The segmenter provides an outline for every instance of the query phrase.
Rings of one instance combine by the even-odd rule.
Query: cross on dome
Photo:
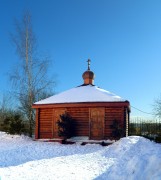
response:
[[[87,60],[88,64],[88,70],[90,70],[90,66],[91,60],[89,59]]]

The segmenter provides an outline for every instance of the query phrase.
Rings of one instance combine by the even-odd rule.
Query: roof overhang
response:
[[[120,101],[122,102],[118,101],[120,102],[87,102],[71,103],[62,103],[46,104],[34,104],[33,103],[32,108],[36,109],[41,108],[62,108],[60,107],[64,108],[67,107],[65,108],[70,107],[119,107],[117,106],[127,107],[129,112],[131,111],[130,109],[130,105],[129,101],[123,101],[125,102]]]

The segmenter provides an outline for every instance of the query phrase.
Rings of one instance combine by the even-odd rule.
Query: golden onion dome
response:
[[[84,84],[88,85],[86,84],[92,84],[93,86],[94,82],[95,75],[90,69],[90,64],[91,60],[89,58],[87,62],[88,62],[88,70],[84,72],[82,76],[84,80]]]

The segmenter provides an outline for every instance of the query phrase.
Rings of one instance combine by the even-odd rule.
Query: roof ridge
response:
[[[83,84],[75,87],[89,86],[95,86],[97,85],[89,84]]]

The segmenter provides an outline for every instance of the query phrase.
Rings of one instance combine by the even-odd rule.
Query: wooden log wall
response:
[[[122,128],[124,128],[124,107],[106,107],[105,110],[105,123],[104,134],[104,138],[107,139],[112,136],[112,134],[113,128],[112,130],[111,125],[113,125],[114,120],[115,120],[119,121]]]
[[[39,136],[40,140],[42,138],[52,138],[52,117],[53,115],[52,110],[54,110],[50,108],[48,109],[41,108],[39,112]]]
[[[89,136],[89,108],[79,108],[75,107],[77,108],[67,108],[67,111],[74,120],[75,118],[76,124],[76,136]]]
[[[36,139],[37,138],[55,138],[59,136],[56,136],[54,131],[55,127],[55,121],[58,121],[55,117],[55,115],[56,109],[58,110],[62,108],[56,108],[55,110],[54,106],[53,108],[41,108],[37,109],[37,115],[36,119],[39,120],[36,124],[36,128],[37,135],[35,134]],[[122,127],[123,128],[127,126],[126,121],[128,118],[128,113],[127,109],[123,106],[118,106],[112,107],[113,106],[109,107],[103,107],[101,108],[105,108],[104,127],[104,137],[102,138],[106,139],[111,138],[113,129],[111,129],[111,125],[113,125],[113,121],[115,120],[120,121],[120,123]],[[90,107],[68,107],[64,110],[69,113],[74,120],[75,118],[77,130],[76,131],[76,136],[89,136],[90,134],[90,111],[92,107],[88,106]]]

